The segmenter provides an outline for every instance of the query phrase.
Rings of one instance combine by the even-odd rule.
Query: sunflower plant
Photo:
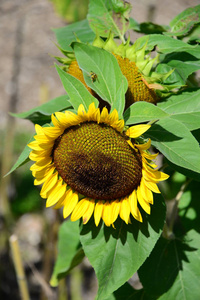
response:
[[[46,200],[46,206],[59,210],[65,220],[59,228],[58,255],[50,282],[51,286],[57,286],[60,279],[66,276],[86,255],[95,271],[99,286],[96,299],[197,299],[199,294],[200,232],[199,222],[200,212],[199,198],[200,162],[199,136],[200,128],[200,92],[196,73],[200,68],[200,49],[199,42],[200,6],[187,9],[172,20],[168,27],[147,22],[139,24],[130,16],[131,4],[120,0],[100,1],[90,0],[87,19],[55,30],[57,46],[63,54],[54,58],[60,63],[55,66],[66,93],[32,110],[14,116],[28,119],[35,124],[35,133],[10,172],[30,160],[34,162],[30,169],[34,178],[34,184],[41,187],[40,196]],[[142,288],[136,290],[129,280],[137,272]],[[142,33],[142,37],[133,40],[129,37],[137,32]]]

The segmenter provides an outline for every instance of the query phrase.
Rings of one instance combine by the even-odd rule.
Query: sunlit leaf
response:
[[[198,90],[193,90],[183,91],[181,94],[177,95],[171,95],[166,102],[158,103],[158,107],[160,108],[166,113],[170,115],[172,119],[175,119],[181,122],[190,130],[194,130],[200,128],[200,89],[196,89]]]
[[[51,114],[58,111],[62,111],[68,109],[72,107],[70,103],[69,102],[69,98],[66,94],[62,96],[58,97],[47,102],[28,111],[21,113],[10,113],[12,116],[20,118],[27,119],[36,124],[42,125],[51,121]]]
[[[155,196],[155,203],[152,207],[152,211],[150,216],[144,218],[143,223],[140,223],[134,219],[131,219],[132,224],[127,225],[119,218],[115,224],[115,228],[103,226],[101,223],[99,227],[95,227],[92,219],[88,224],[83,226],[80,234],[80,238],[84,251],[95,270],[99,285],[99,288],[97,298],[99,300],[104,299],[128,280],[138,269],[149,255],[161,233],[165,216],[165,208],[161,196]]]
[[[74,43],[73,46],[75,53],[76,58],[78,62],[79,66],[83,71],[84,77],[86,84],[96,92],[101,98],[105,100],[111,105],[111,109],[118,108],[119,115],[122,115],[124,109],[125,99],[125,93],[128,87],[126,78],[124,77],[122,73],[115,57],[110,53],[102,49],[89,45],[78,43]],[[94,80],[92,79],[91,73],[95,73],[96,79]]]
[[[200,236],[196,231],[192,230],[187,233],[187,234],[183,242],[179,239],[166,240],[161,238],[156,245],[150,256],[139,270],[139,276],[146,292],[155,299],[163,300],[172,299],[180,300],[185,299],[190,299],[192,294],[192,299],[198,299],[199,295],[199,284],[200,270],[199,266],[200,262]]]
[[[174,119],[170,118],[165,118],[160,120],[149,129],[146,135],[152,140],[152,144],[170,161],[176,165],[199,173],[200,171],[200,150],[199,145],[197,141],[190,132],[185,125],[178,121]]]
[[[128,28],[129,24],[128,19],[131,6],[128,2],[126,2],[119,0],[103,1],[105,0],[90,0],[88,15],[87,17],[89,22],[90,26],[95,33],[103,37],[108,37],[111,31],[115,36],[119,36],[123,42],[124,39],[124,34]]]
[[[183,36],[187,34],[192,29],[194,25],[200,23],[200,5],[196,5],[198,6],[188,8],[179,14],[170,22],[171,32],[164,33],[167,35],[174,36]]]
[[[88,109],[90,104],[94,102],[97,108],[98,104],[98,100],[92,96],[86,88],[78,79],[67,73],[60,68],[56,65],[56,68],[61,80],[64,87],[70,98],[69,101],[76,111],[77,111],[80,104],[84,104],[85,109]]]
[[[56,36],[57,41],[61,48],[67,51],[72,51],[72,49],[70,46],[70,44],[78,39],[83,42],[91,42],[94,40],[95,36],[94,32],[91,29],[89,25],[87,20],[83,20],[60,28],[54,29],[53,30]]]

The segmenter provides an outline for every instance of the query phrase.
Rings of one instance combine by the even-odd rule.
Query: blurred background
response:
[[[55,45],[56,40],[51,29],[61,27],[86,18],[88,0],[0,0],[0,47],[1,51],[0,64],[0,175],[0,299],[21,299],[9,247],[9,238],[12,234],[16,234],[19,240],[20,249],[28,282],[28,286],[31,299],[69,299],[76,300],[83,299],[88,300],[93,299],[97,289],[97,284],[94,273],[87,260],[84,260],[80,267],[76,268],[66,280],[62,280],[58,288],[51,288],[48,283],[51,276],[52,270],[56,255],[57,230],[62,219],[58,212],[45,208],[45,201],[40,198],[38,189],[33,184],[33,179],[29,169],[30,165],[25,165],[7,177],[3,177],[10,169],[15,162],[34,131],[34,127],[29,121],[17,119],[10,116],[9,112],[23,112],[65,93],[56,71],[53,66],[55,60],[50,56],[60,54]],[[128,0],[133,6],[131,16],[139,22],[150,21],[163,25],[167,25],[178,14],[187,8],[200,4],[198,0],[139,0]],[[131,280],[137,282],[137,277]]]

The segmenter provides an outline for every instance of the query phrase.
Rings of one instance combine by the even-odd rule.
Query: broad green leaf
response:
[[[149,121],[155,121],[169,116],[169,114],[165,112],[160,108],[156,106],[155,105],[144,101],[145,102],[140,101],[142,102],[137,102],[133,104],[126,110],[124,114],[124,118],[127,126],[128,125],[144,122]]]
[[[198,6],[188,8],[182,12],[178,15],[170,22],[171,32],[164,33],[167,35],[174,36],[183,36],[187,34],[192,29],[194,25],[200,23],[200,5],[196,5]]]
[[[170,161],[176,165],[190,170],[199,173],[200,171],[200,150],[199,145],[197,141],[190,132],[185,125],[178,121],[174,119],[170,118],[166,118],[160,120],[155,124],[151,127],[145,135],[151,139],[154,146]]]
[[[69,51],[73,51],[70,45],[73,41],[79,40],[83,42],[91,42],[94,40],[95,36],[94,32],[91,29],[89,25],[87,20],[83,20],[60,28],[54,29],[53,30],[56,36],[57,41],[63,50]]]
[[[172,37],[164,36],[160,34],[150,34],[152,35],[147,35],[139,38],[135,41],[136,47],[136,49],[141,49],[147,41],[147,47],[150,51],[154,49],[155,46],[157,46],[157,50],[158,52],[168,54],[166,53],[181,52],[186,52],[192,55],[197,58],[200,58],[200,45],[196,46],[190,45],[182,41],[177,39],[173,39]]]
[[[26,145],[24,149],[20,155],[16,162],[11,169],[5,176],[9,175],[10,174],[18,168],[25,164],[26,163],[30,161],[29,156],[29,155],[32,150]],[[30,140],[29,140],[28,144],[34,140],[34,139],[32,136]]]
[[[92,96],[83,84],[76,78],[67,73],[60,68],[56,65],[56,68],[61,80],[64,87],[70,98],[69,101],[76,111],[77,111],[80,104],[84,104],[85,109],[88,109],[89,105],[94,102],[97,108],[98,104],[98,100]]]
[[[80,68],[83,70],[84,77],[86,84],[96,92],[100,97],[108,102],[111,106],[111,110],[116,107],[120,115],[122,115],[124,109],[125,99],[125,94],[128,87],[127,81],[125,77],[122,73],[115,57],[110,53],[102,49],[89,45],[78,43],[73,43],[74,52]],[[94,81],[91,77],[91,73],[93,73],[96,75],[96,79]]]
[[[197,71],[200,69],[200,60],[196,58],[190,54],[182,52],[180,53],[173,53],[167,54],[162,62],[162,64],[159,64],[156,70],[160,73],[163,73],[167,71],[163,68],[165,66],[167,66],[174,70],[172,74],[170,75],[168,79],[173,80],[181,85],[185,84],[188,77],[188,76]],[[171,82],[168,80],[166,80],[166,82]],[[172,76],[176,74],[176,77]],[[162,68],[161,70],[160,71],[161,66]]]
[[[81,248],[80,249],[79,228],[79,222],[72,222],[68,220],[68,221],[63,222],[59,229],[58,240],[58,254],[54,268],[53,273],[50,280],[50,284],[54,287],[58,285],[58,281],[62,278],[66,276],[69,271],[75,266],[81,262],[84,256],[84,254]]]
[[[51,114],[58,111],[62,111],[71,108],[71,104],[69,102],[69,98],[66,94],[62,96],[58,97],[49,101],[26,112],[15,114],[17,113],[10,113],[12,116],[20,118],[27,119],[36,124],[42,125],[51,121]]]
[[[181,122],[190,130],[195,130],[199,128],[200,128],[200,89],[196,90],[188,91],[185,91],[178,95],[172,95],[172,96],[168,98],[166,102],[158,103],[158,107],[171,116],[171,118],[177,120]]]
[[[134,29],[132,30],[139,31],[140,29],[140,25],[136,20],[131,17],[129,19],[129,29]]]
[[[190,231],[188,230],[194,229],[200,233],[199,219],[200,217],[200,207],[199,203],[200,195],[199,182],[193,181],[187,186],[179,202],[179,207],[178,205],[179,210],[179,214],[181,223],[183,226],[185,231]]]
[[[119,36],[122,41],[124,41],[124,35],[129,26],[128,18],[131,7],[128,2],[124,2],[120,0],[113,0],[107,1],[101,0],[95,1],[97,0],[90,0],[88,14],[87,18],[89,22],[90,26],[95,33],[103,37],[108,37],[111,32],[115,36]]]
[[[172,163],[172,162],[167,159],[166,158],[166,162],[173,170],[177,171],[182,174],[189,178],[191,178],[197,181],[200,181],[200,174],[199,172],[195,172],[188,169],[184,168]]]
[[[164,25],[160,25],[150,22],[144,22],[139,24],[139,28],[136,27],[135,29],[133,28],[135,31],[142,33],[149,34],[159,34],[164,32],[168,30],[171,27]]]
[[[145,293],[144,289],[141,289],[137,290],[132,287],[129,283],[126,283],[122,286],[111,295],[107,298],[103,300],[152,300],[152,298],[148,297],[149,296]]]
[[[199,297],[200,259],[200,235],[192,229],[187,234],[183,241],[178,239],[168,240],[161,238],[156,245],[150,256],[139,270],[139,276],[146,292],[155,299],[163,300],[174,299],[179,300],[194,299],[198,299]]]
[[[115,223],[115,229],[112,227],[107,227],[101,224],[97,227],[95,227],[93,219],[87,224],[83,226],[80,234],[80,238],[84,251],[95,271],[98,280],[99,288],[97,298],[99,300],[104,299],[128,280],[138,269],[149,255],[160,235],[162,230],[165,217],[165,207],[161,195],[155,195],[155,203],[152,207],[151,215],[147,216],[143,213],[144,218],[143,223],[140,223],[131,217],[132,224],[126,225],[125,222],[118,218],[118,219]]]

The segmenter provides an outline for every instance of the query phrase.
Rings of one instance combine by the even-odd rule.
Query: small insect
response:
[[[91,71],[90,73],[90,77],[93,83],[94,82],[98,79],[98,78],[97,74]]]

